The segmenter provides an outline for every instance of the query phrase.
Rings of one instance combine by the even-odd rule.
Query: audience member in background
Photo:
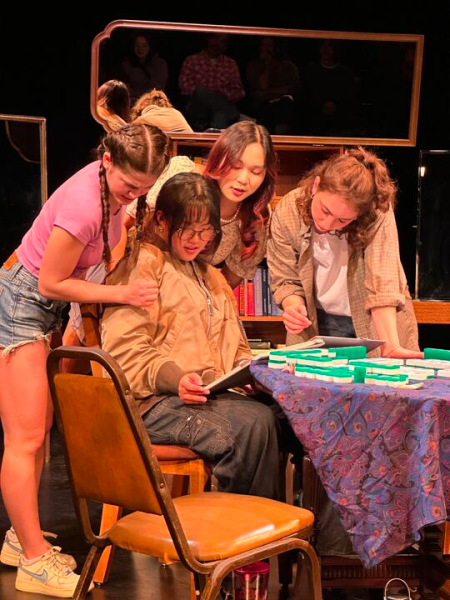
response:
[[[130,122],[130,96],[128,88],[123,82],[116,80],[111,80],[106,82],[98,88],[97,95],[97,112],[100,117],[104,121],[103,126],[107,132],[115,131]]]
[[[179,84],[180,90],[186,101],[186,113],[189,121],[195,131],[202,131],[208,128],[223,129],[239,120],[240,114],[236,104],[245,94],[238,67],[235,61],[225,54],[227,47],[228,35],[219,33],[208,34],[206,47],[200,52],[186,58],[183,64],[179,78]]]
[[[162,131],[178,133],[193,133],[192,129],[180,111],[174,108],[167,96],[163,91],[154,89],[139,98],[133,107],[131,115],[133,122],[138,123],[145,123],[159,127]]]
[[[336,40],[327,39],[322,41],[319,48],[319,59],[309,64],[305,72],[305,96],[308,113],[304,121],[308,128],[308,132],[314,135],[349,135],[354,130],[356,115],[356,92],[355,77],[351,69],[340,62],[338,52],[339,46]]]
[[[249,95],[251,102],[251,114],[272,133],[281,135],[289,133],[292,129],[294,119],[295,99],[299,91],[299,75],[297,67],[291,60],[280,56],[281,52],[276,39],[272,37],[264,37],[259,40],[258,56],[248,63],[246,72]]]
[[[121,74],[119,78],[127,84],[129,88],[132,102],[134,102],[143,94],[155,88],[164,89],[167,84],[168,78],[168,69],[166,61],[153,49],[150,37],[147,33],[137,33],[133,38],[132,42],[131,53],[121,62]]]

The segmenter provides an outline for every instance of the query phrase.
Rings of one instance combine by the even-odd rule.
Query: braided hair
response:
[[[109,192],[106,174],[102,159],[105,152],[109,152],[114,165],[121,169],[129,168],[136,171],[153,175],[159,177],[166,167],[170,159],[171,149],[170,138],[158,128],[147,124],[131,124],[104,136],[97,150],[97,155],[101,162],[99,172],[102,212],[102,234],[104,246],[102,258],[106,265],[111,261],[111,254],[108,241],[110,214]],[[145,194],[139,198],[136,219],[136,227],[140,233],[132,253],[137,256],[146,210]]]

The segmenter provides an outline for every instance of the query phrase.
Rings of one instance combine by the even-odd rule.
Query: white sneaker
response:
[[[31,564],[24,564],[23,556],[20,556],[15,585],[16,589],[20,591],[43,594],[60,598],[72,598],[80,577],[60,561],[59,554],[53,546],[51,549]],[[90,585],[89,590],[93,589],[93,584]]]
[[[0,555],[0,563],[18,568],[20,556],[24,552],[15,532],[10,529],[6,533]],[[57,552],[59,561],[74,571],[78,565],[72,556],[65,554],[61,554],[61,548],[58,546],[52,546]],[[57,538],[56,534],[48,532],[42,532],[45,537]]]

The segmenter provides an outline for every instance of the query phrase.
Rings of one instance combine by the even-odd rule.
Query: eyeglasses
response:
[[[197,234],[202,241],[210,241],[214,239],[218,232],[217,230],[211,228],[200,230],[193,229],[193,228],[186,227],[184,228],[179,228],[177,231],[179,238],[184,241],[193,239]]]

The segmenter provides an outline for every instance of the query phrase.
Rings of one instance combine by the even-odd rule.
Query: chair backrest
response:
[[[194,570],[202,567],[192,555],[173,503],[171,496],[125,376],[119,365],[111,356],[101,349],[64,346],[50,352],[47,362],[47,371],[57,424],[62,438],[68,472],[77,513],[80,519],[85,537],[91,542],[99,538],[92,532],[87,505],[87,499],[163,516],[180,559],[185,566]],[[62,358],[82,359],[99,362],[111,379],[60,372],[59,365]]]
[[[80,304],[80,309],[85,337],[85,343],[87,347],[94,348],[101,348],[100,319],[100,306],[97,304]],[[103,377],[102,366],[96,361],[91,361],[91,369],[94,376]]]
[[[59,372],[59,362],[61,358],[74,355],[70,347],[64,347],[50,352],[48,363],[49,383],[57,421],[63,439],[75,493],[78,497],[162,515],[159,493],[155,494],[154,485],[159,487],[164,480],[155,457],[146,431],[123,373],[113,359],[104,351],[97,349],[77,349],[76,354],[90,360],[101,361],[112,379]]]

